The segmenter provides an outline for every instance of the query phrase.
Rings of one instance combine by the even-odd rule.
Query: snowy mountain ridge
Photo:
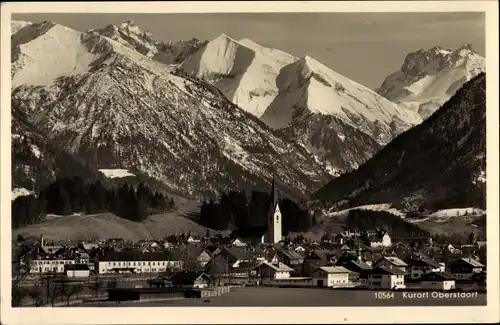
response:
[[[440,107],[466,82],[485,70],[485,58],[475,52],[468,43],[453,51],[436,46],[430,49],[423,49],[407,54],[400,70],[388,76],[377,91],[381,95],[404,106],[408,109],[418,113],[425,119],[433,113]]]
[[[30,122],[55,143],[99,169],[117,169],[138,170],[164,183],[174,192],[197,197],[216,194],[224,188],[267,189],[273,172],[278,177],[288,196],[301,197],[326,181],[327,176],[321,163],[315,161],[311,153],[282,134],[269,129],[264,123],[228,101],[207,82],[171,75],[171,67],[142,54],[131,47],[95,32],[83,33],[56,24],[43,24],[27,32],[27,26],[14,35],[13,50],[19,56],[13,56],[13,65],[17,67],[13,75],[12,106],[29,116]]]
[[[16,20],[12,20],[11,23],[11,35],[12,35],[18,32],[20,29],[32,24],[31,22],[27,21]]]
[[[186,59],[180,66],[184,72],[195,75],[211,82],[227,96],[232,102],[253,115],[260,117],[278,93],[275,81],[280,69],[289,63],[294,62],[297,58],[280,50],[267,48],[259,45],[248,39],[237,41],[223,33],[210,42]]]
[[[341,209],[348,205],[355,206],[390,202],[397,208],[403,208],[409,211],[419,211],[426,208],[432,211],[444,209],[464,207],[474,207],[484,209],[486,202],[486,177],[485,173],[486,161],[486,75],[481,73],[462,86],[440,109],[421,124],[403,133],[382,149],[376,155],[357,170],[332,180],[313,195],[313,199],[319,200],[323,207]]]
[[[279,90],[279,94],[261,117],[264,122],[274,128],[283,130],[302,143],[317,156],[319,161],[324,161],[333,175],[356,168],[367,160],[382,147],[403,131],[421,122],[421,118],[418,114],[404,109],[367,88],[332,70],[308,55],[282,68],[276,80]]]
[[[182,40],[174,42],[166,42],[160,41],[154,38],[151,32],[143,30],[132,21],[129,20],[117,26],[111,24],[101,29],[93,29],[88,32],[97,33],[116,41],[123,45],[134,49],[144,55],[162,63],[167,64],[176,65],[184,61],[187,56],[193,53],[206,43],[196,38],[187,41]]]

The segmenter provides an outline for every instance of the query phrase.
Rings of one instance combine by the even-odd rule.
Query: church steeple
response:
[[[271,192],[271,200],[273,208],[276,208],[277,204],[278,206],[279,201],[277,188],[275,182],[275,174],[273,173],[272,185]]]
[[[268,243],[277,243],[281,241],[282,237],[282,223],[281,212],[279,206],[278,190],[277,189],[274,172],[273,175],[271,190],[271,202],[268,213],[267,218],[268,224],[268,228],[266,234],[263,238],[263,242]]]

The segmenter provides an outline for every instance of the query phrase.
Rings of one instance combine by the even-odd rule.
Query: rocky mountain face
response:
[[[205,45],[207,42],[203,42],[196,38],[184,41],[168,42],[163,42],[156,40],[150,32],[145,32],[132,21],[127,21],[119,26],[109,25],[104,28],[89,31],[97,33],[118,42],[123,45],[134,49],[142,54],[165,64],[177,64],[181,63],[190,55]]]
[[[236,106],[210,84],[194,78],[183,78],[172,74],[168,66],[152,59],[150,51],[145,55],[130,46],[95,32],[83,33],[50,22],[25,26],[12,36],[13,67],[12,76],[12,106],[30,118],[29,122],[54,143],[99,169],[134,168],[162,182],[174,192],[197,197],[217,194],[220,189],[231,188],[267,190],[273,172],[279,180],[284,192],[292,197],[302,197],[326,182],[328,177],[322,165],[304,147],[289,139],[285,133],[270,129],[256,117]]]
[[[400,135],[357,170],[334,179],[315,193],[312,198],[327,208],[342,208],[367,204],[391,203],[402,208],[413,209],[429,209],[433,210],[449,208],[472,207],[485,208],[486,119],[485,85],[486,79],[485,74],[481,73],[468,82],[437,111],[421,124]]]
[[[305,57],[283,68],[276,80],[279,90],[279,94],[265,111],[261,118],[264,122],[274,128],[283,130],[302,142],[323,161],[327,163],[332,173],[355,169],[396,136],[421,121],[420,115],[400,108],[395,104],[363,86],[335,72],[309,56]]]
[[[11,21],[11,35],[12,35],[16,33],[22,28],[23,28],[28,25],[31,25],[32,23],[28,21]]]
[[[470,45],[465,45],[453,51],[436,46],[430,49],[421,49],[407,55],[400,70],[388,76],[377,91],[381,95],[401,105],[406,108],[419,113],[424,119],[428,117],[450,98],[462,85],[480,73],[485,71],[485,58],[474,51]]]
[[[308,56],[300,59],[277,49],[267,48],[247,39],[237,41],[224,34],[211,41],[184,61],[178,69],[184,73],[196,76],[213,84],[231,101],[250,113],[258,117],[269,126],[286,134],[313,153],[316,160],[323,163],[330,174],[334,175],[357,168],[398,134],[421,122],[421,117],[414,112],[402,109],[385,98],[345,77],[340,75]]]
[[[42,188],[54,181],[56,177],[75,176],[79,176],[88,180],[94,180],[102,178],[97,171],[82,160],[56,146],[52,145],[44,135],[37,131],[35,127],[29,122],[25,114],[14,107],[12,111],[12,126],[11,130],[12,144],[12,185],[13,191],[12,200],[18,196],[36,193]]]

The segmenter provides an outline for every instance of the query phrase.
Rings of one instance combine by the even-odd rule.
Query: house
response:
[[[283,249],[277,251],[277,255],[282,262],[294,268],[301,266],[303,264],[304,258],[305,257],[293,250]]]
[[[237,267],[238,264],[242,262],[252,262],[253,260],[253,255],[246,251],[241,248],[233,247],[224,247],[219,254],[215,255],[212,259],[220,259],[224,260],[228,262],[230,266]]]
[[[89,264],[90,262],[90,255],[85,251],[80,251],[76,254],[77,256],[77,263],[80,264]]]
[[[450,253],[453,254],[461,254],[461,250],[455,247],[451,244],[450,244],[446,246],[446,250]]]
[[[266,258],[265,260],[273,264],[276,264],[281,261],[278,254],[275,252],[270,252],[266,254]]]
[[[343,265],[344,267],[352,272],[350,278],[352,282],[361,281],[366,282],[368,277],[369,272],[372,270],[372,267],[366,263],[360,260],[351,260]]]
[[[379,233],[371,235],[368,236],[368,240],[370,247],[374,248],[381,247],[388,247],[392,246],[392,240],[388,233],[386,232],[384,233]]]
[[[206,264],[205,268],[205,272],[210,275],[214,279],[218,280],[220,285],[221,278],[225,278],[228,282],[248,282],[249,277],[254,270],[256,266],[255,262],[241,262],[236,265],[230,265],[225,261],[221,259],[213,260]]]
[[[209,239],[210,244],[213,245],[220,247],[223,246],[227,246],[231,244],[231,239],[227,237],[214,237]]]
[[[476,247],[481,248],[486,247],[486,241],[476,241],[475,245]]]
[[[303,246],[300,245],[294,248],[295,252],[303,254],[306,250]]]
[[[85,243],[83,242],[78,245],[78,246],[84,250],[88,252],[99,248],[99,244],[95,243]]]
[[[319,267],[322,266],[331,266],[331,262],[330,264],[328,257],[327,259],[327,255],[320,251],[311,251],[304,259],[304,261],[302,265],[302,276],[307,277],[311,277],[313,272]]]
[[[475,285],[477,289],[482,290],[486,289],[486,271],[480,271],[482,272],[475,273],[468,279]]]
[[[237,238],[232,239],[231,243],[230,244],[231,246],[238,247],[246,247],[247,245],[248,244],[244,242],[244,241],[237,237]]]
[[[345,245],[346,243],[349,238],[344,234],[343,233],[339,233],[334,237],[334,241],[338,246]]]
[[[202,267],[203,267],[212,259],[212,255],[207,249],[201,248],[196,255],[196,260],[197,266]]]
[[[409,274],[409,279],[420,279],[423,275],[434,272],[444,272],[442,265],[438,262],[428,257],[411,257],[406,260],[406,264],[408,265],[407,270]]]
[[[368,287],[371,289],[383,289],[387,290],[400,289],[405,289],[405,283],[404,278],[405,272],[400,269],[396,267],[382,266],[383,265],[373,268],[368,274]]]
[[[249,243],[250,245],[254,246],[262,242],[262,237],[266,234],[267,230],[267,225],[265,226],[250,226],[242,228],[237,229],[232,232],[229,237],[234,239],[238,239],[245,243]]]
[[[205,266],[205,270],[210,271],[210,274],[221,274],[230,275],[247,276],[254,267],[255,265],[255,260],[252,254],[240,248],[233,247],[229,248],[228,247],[224,247],[219,254],[215,255]]]
[[[170,269],[174,269],[181,270],[184,266],[184,262],[180,260],[172,260],[170,252],[148,252],[144,253],[137,251],[124,251],[120,252],[108,252],[98,258],[98,274],[115,273],[155,273],[164,272]]]
[[[264,284],[269,281],[284,279],[290,278],[290,273],[294,270],[288,266],[281,262],[274,264],[266,261],[259,264],[256,268],[256,275],[261,279]]]
[[[313,286],[320,287],[343,287],[352,286],[352,282],[350,279],[350,271],[344,267],[338,266],[323,266],[315,270],[312,274]]]
[[[435,290],[450,290],[455,289],[455,285],[456,286],[454,277],[451,274],[438,272],[427,273],[422,275],[420,285],[422,289]]]
[[[173,287],[182,288],[206,288],[211,286],[213,282],[212,278],[207,274],[205,272],[184,270],[176,273],[170,277],[170,281]]]
[[[36,274],[43,273],[65,273],[65,265],[75,264],[75,259],[63,258],[61,259],[34,259],[30,261],[30,273]]]
[[[86,264],[69,264],[65,265],[65,272],[67,277],[70,278],[89,278],[90,276],[90,270],[88,265]]]
[[[409,266],[406,263],[397,257],[393,256],[384,256],[381,258],[373,264],[373,268],[375,268],[379,266],[383,266],[394,267],[398,268],[404,272],[406,272],[406,268]]]
[[[54,255],[58,253],[59,252],[64,251],[64,246],[60,245],[42,245],[44,246],[40,246],[41,251],[46,254],[49,255]]]
[[[201,243],[202,238],[199,236],[190,235],[187,240],[188,243],[193,244],[197,244]]]
[[[483,271],[485,266],[478,261],[471,258],[461,258],[451,263],[448,267],[450,273],[457,279],[467,279],[476,273]]]

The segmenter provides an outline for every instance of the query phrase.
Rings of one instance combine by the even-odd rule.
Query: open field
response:
[[[83,240],[105,238],[121,238],[135,241],[148,238],[161,238],[173,233],[180,232],[186,233],[190,231],[194,234],[201,235],[205,235],[207,228],[200,225],[194,221],[189,219],[186,215],[198,211],[198,205],[197,201],[180,200],[176,201],[179,210],[168,213],[149,216],[145,222],[137,223],[118,217],[110,213],[106,213],[89,215],[51,216],[41,223],[28,226],[13,230],[13,238],[16,238],[19,234],[23,236],[39,236],[43,234],[46,239],[54,239]],[[211,230],[212,234],[216,233]]]
[[[209,298],[210,302],[205,302],[205,299],[188,299],[148,302],[141,302],[129,304],[108,304],[105,306],[114,307],[147,307],[190,306],[203,307],[218,306],[253,307],[264,306],[268,307],[305,306],[309,307],[328,306],[334,307],[337,306],[455,306],[459,305],[463,306],[486,305],[486,294],[478,294],[478,298],[433,299],[432,297],[419,299],[403,298],[403,292],[394,292],[395,299],[375,299],[375,291],[318,289],[310,288],[295,288],[247,287],[245,288],[235,288],[229,293],[216,297]]]
[[[483,224],[486,216],[479,217],[459,217],[453,218],[453,217],[443,220],[429,219],[416,223],[419,226],[423,229],[428,231],[432,234],[468,234],[472,232],[477,236],[479,235],[482,236],[486,234],[486,229]]]

